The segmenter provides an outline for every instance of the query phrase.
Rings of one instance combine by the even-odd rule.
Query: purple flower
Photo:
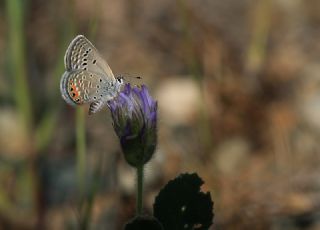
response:
[[[135,167],[141,166],[150,160],[155,150],[157,142],[157,102],[150,95],[146,86],[144,84],[140,87],[134,86],[132,88],[130,84],[126,84],[118,96],[108,102],[108,106],[111,112],[113,121],[113,126],[116,133],[120,140],[121,147],[123,151],[126,161],[131,165]]]

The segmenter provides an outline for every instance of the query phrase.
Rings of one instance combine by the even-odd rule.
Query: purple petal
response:
[[[144,85],[142,85],[142,90],[141,90],[143,94],[144,94],[146,99],[147,99],[147,103],[149,107],[151,107],[153,102],[152,98],[149,93],[147,87]]]
[[[127,85],[126,83],[122,92],[126,94],[127,95],[129,95],[131,91],[131,86],[128,82]]]

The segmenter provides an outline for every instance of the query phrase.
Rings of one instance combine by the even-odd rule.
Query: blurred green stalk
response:
[[[80,197],[83,197],[85,190],[86,167],[86,146],[85,117],[85,113],[84,108],[80,107],[79,107],[77,108],[76,109],[76,139],[77,157],[76,155],[77,161],[77,170],[78,186],[78,190],[80,194]]]
[[[270,31],[272,12],[272,3],[268,0],[261,0],[263,1],[258,1],[253,5],[253,9],[251,17],[252,25],[252,37],[248,47],[245,66],[246,70],[246,76],[248,77],[248,81],[249,87],[253,88],[253,89],[257,88],[258,83],[256,78],[257,74],[261,69],[266,58],[267,43],[268,41]]]
[[[91,218],[92,208],[94,201],[95,195],[98,189],[99,180],[90,187],[88,191],[85,187],[86,183],[86,127],[85,122],[86,114],[84,108],[78,107],[76,113],[76,132],[77,154],[77,166],[78,186],[80,194],[81,199],[85,196],[84,212],[81,216],[80,223],[80,229],[84,230],[89,229]],[[93,18],[92,16],[89,26],[90,30],[89,35],[90,40],[94,40],[94,36],[96,33],[97,28],[101,2],[100,0],[96,0],[93,5],[95,8],[95,13]],[[94,177],[98,179],[99,173]],[[86,192],[90,192],[87,197]]]
[[[35,132],[35,136],[36,148],[41,153],[48,145],[52,139],[57,122],[58,118],[58,112],[61,104],[64,103],[59,90],[54,90],[50,96],[48,105],[46,110],[42,118],[37,125]],[[59,45],[59,54],[57,59],[57,63],[53,71],[53,75],[55,78],[54,85],[59,86],[61,76],[64,71],[64,64],[63,60],[66,48],[74,34],[72,31],[74,31],[74,23],[70,18],[68,21],[64,21],[63,24],[58,28],[60,29],[59,34],[65,34],[60,38]]]
[[[32,122],[32,114],[30,93],[28,88],[26,66],[25,56],[24,16],[25,16],[24,12],[26,1],[22,0],[7,0],[6,2],[8,23],[8,39],[9,43],[10,73],[12,75],[14,82],[14,90],[13,90],[16,106],[21,120],[23,125],[27,132],[31,130]]]
[[[95,169],[93,176],[93,180],[89,182],[91,184],[90,185],[87,198],[85,202],[84,207],[83,215],[81,218],[80,229],[83,230],[90,229],[90,225],[92,214],[92,208],[94,204],[94,199],[96,194],[99,189],[101,182],[102,178],[101,174],[102,174],[104,158],[102,153],[99,160],[98,161],[98,165]]]
[[[53,135],[54,128],[56,127],[57,117],[57,111],[53,109],[51,109],[47,112],[46,112],[42,119],[36,128],[35,133],[35,147],[37,151],[41,152],[47,147],[51,140]]]
[[[77,108],[76,111],[76,134],[77,156],[77,166],[78,186],[81,197],[84,195],[85,188],[86,166],[86,142],[85,127],[86,129],[85,122],[85,112],[83,108]],[[97,26],[98,17],[98,13],[94,14],[96,16],[91,19],[90,24],[90,32],[89,36],[92,40],[96,32]],[[96,12],[100,12],[99,11],[100,1],[96,0],[94,5],[95,7]]]
[[[9,66],[9,70],[14,84],[12,88],[13,95],[15,102],[15,104],[21,124],[25,130],[26,134],[29,138],[30,149],[26,150],[30,156],[24,167],[23,175],[31,175],[30,180],[26,180],[30,177],[26,177],[18,178],[21,185],[21,189],[27,187],[24,191],[28,191],[28,185],[30,190],[34,192],[33,197],[35,201],[35,206],[37,217],[35,229],[42,229],[44,225],[45,205],[42,198],[43,196],[38,170],[39,170],[37,158],[37,151],[34,145],[33,125],[33,120],[31,96],[29,89],[27,78],[27,70],[25,40],[25,29],[24,25],[25,19],[25,12],[28,1],[26,0],[7,0],[6,5],[8,26]],[[22,192],[20,197],[30,197],[31,195]]]

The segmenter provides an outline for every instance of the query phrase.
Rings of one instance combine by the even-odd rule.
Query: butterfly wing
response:
[[[114,96],[107,92],[109,90],[104,86],[108,84],[107,83],[102,74],[95,73],[84,70],[78,69],[76,70],[66,71],[63,75],[60,82],[60,89],[63,99],[69,104],[74,106],[79,105],[86,103],[90,103],[100,101],[106,101],[110,99]]]
[[[66,70],[70,72],[76,70],[82,70],[91,72],[100,75],[106,79],[104,80],[111,81],[115,81],[115,78],[110,67],[104,60],[94,46],[87,38],[82,35],[77,35],[71,42],[66,52],[64,60],[65,60],[65,66]]]

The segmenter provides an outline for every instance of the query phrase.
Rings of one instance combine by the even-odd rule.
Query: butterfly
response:
[[[65,71],[60,80],[60,89],[63,99],[69,104],[73,106],[85,104],[90,104],[89,113],[90,114],[96,113],[106,106],[107,102],[115,97],[121,89],[121,85],[123,85],[123,77],[115,77],[106,61],[102,58],[98,51],[90,41],[84,35],[77,35],[71,42],[67,49],[64,57]]]

